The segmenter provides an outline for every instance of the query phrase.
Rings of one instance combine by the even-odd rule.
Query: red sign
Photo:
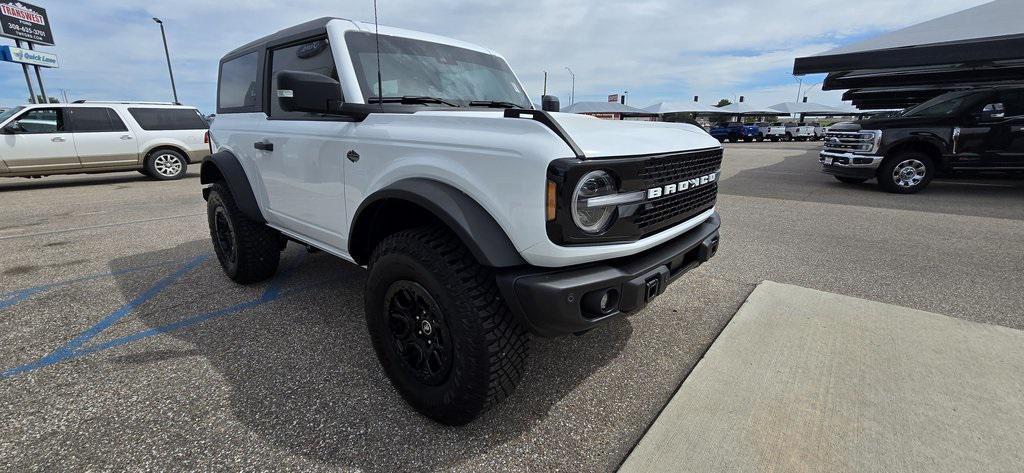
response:
[[[4,36],[18,40],[22,40],[36,44],[53,46],[53,41],[51,29],[48,23],[46,10],[37,6],[17,0],[0,0],[0,36]]]
[[[33,11],[21,8],[19,4],[2,4],[0,7],[0,12],[4,15],[23,20],[40,25],[45,25],[45,18],[41,15]]]

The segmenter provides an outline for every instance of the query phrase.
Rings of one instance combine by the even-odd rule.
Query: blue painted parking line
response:
[[[125,317],[133,313],[135,309],[163,291],[208,259],[208,254],[190,260],[169,275],[163,278],[134,299],[113,312],[96,324],[55,351],[34,362],[12,368],[0,373],[0,378],[8,378],[23,373],[109,349],[122,346],[157,335],[179,330],[275,301],[287,296],[300,293],[315,287],[333,283],[332,279],[294,288],[284,289],[284,284],[290,271],[281,270],[271,281],[263,292],[256,299],[197,315],[101,343],[85,346],[89,341]],[[291,267],[299,266],[304,258],[304,254]]]
[[[182,261],[165,261],[161,262],[137,267],[87,275],[47,284],[27,288],[16,291],[0,294],[0,310],[4,309],[19,303],[29,298],[34,295],[60,287],[82,282],[127,274],[175,264],[180,264]]]

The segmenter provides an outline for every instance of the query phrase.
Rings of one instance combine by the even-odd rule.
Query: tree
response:
[[[720,99],[720,100],[716,106],[716,107],[720,108],[726,106],[731,105],[732,102],[730,100],[723,98],[724,99]]]

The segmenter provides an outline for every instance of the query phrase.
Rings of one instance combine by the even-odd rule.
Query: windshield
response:
[[[960,91],[947,93],[934,98],[912,108],[904,112],[901,116],[946,116],[954,114],[961,106],[968,97],[977,92],[971,91]]]
[[[2,123],[25,108],[20,106],[19,107],[15,107],[2,112],[0,112],[0,123]]]
[[[468,106],[470,101],[487,101],[508,102],[522,108],[533,108],[505,61],[496,56],[462,48],[406,38],[380,35],[380,64],[382,93],[378,92],[377,79],[377,45],[373,34],[361,32],[348,32],[345,37],[360,87],[367,103],[371,102],[370,97],[397,97],[410,96],[439,98],[460,106]]]

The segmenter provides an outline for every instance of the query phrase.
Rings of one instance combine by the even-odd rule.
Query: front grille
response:
[[[681,192],[656,199],[643,204],[634,216],[634,223],[645,236],[686,220],[715,206],[717,194],[717,182],[713,182],[689,191]],[[720,170],[723,150],[719,149],[650,158],[639,175],[645,182],[647,189],[684,181],[689,179],[708,175]]]
[[[854,152],[869,153],[874,151],[877,137],[872,133],[856,132],[834,131],[830,131],[825,134],[824,150],[832,152]]]

